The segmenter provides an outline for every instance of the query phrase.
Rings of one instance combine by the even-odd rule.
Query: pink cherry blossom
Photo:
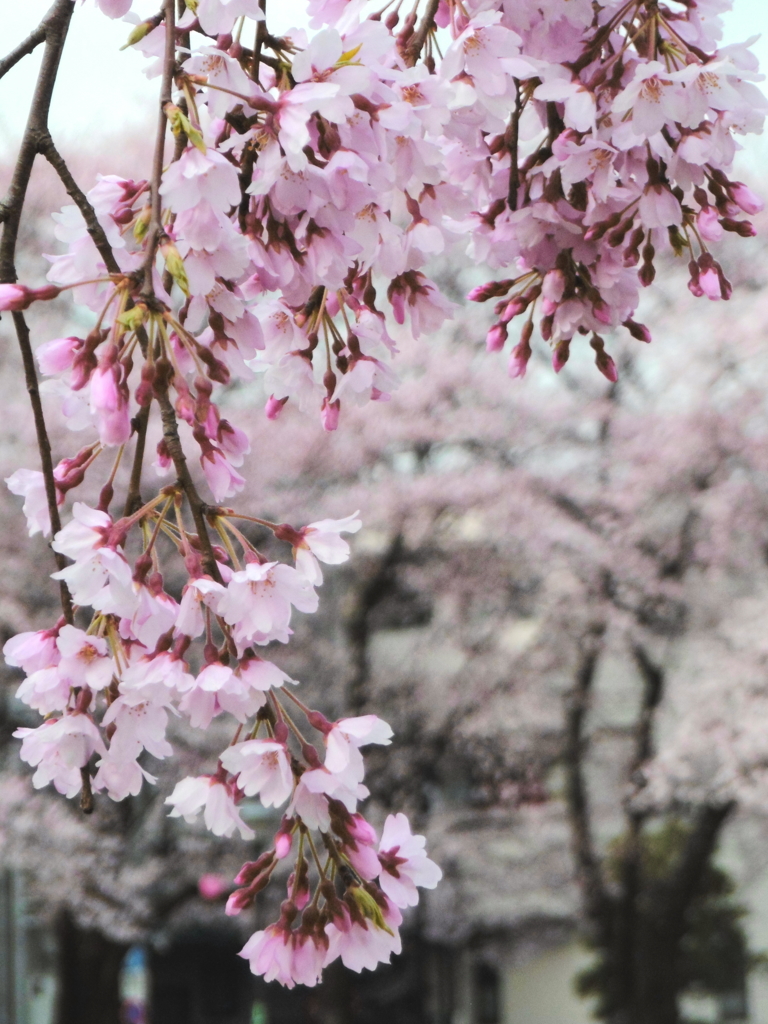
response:
[[[418,902],[417,886],[434,889],[442,876],[442,871],[435,863],[427,858],[425,847],[426,841],[424,836],[412,835],[407,817],[401,813],[386,818],[379,847],[379,859],[381,863],[380,887],[397,907],[415,906]]]
[[[349,558],[350,545],[339,536],[342,532],[356,533],[362,525],[357,512],[340,520],[327,519],[313,523],[297,531],[298,537],[294,545],[294,555],[297,569],[314,587],[322,584],[323,578],[319,563],[321,561],[327,564],[341,564]]]
[[[352,920],[345,906],[343,918],[336,918],[326,926],[326,934],[329,940],[329,946],[326,964],[330,963],[340,957],[345,967],[358,973],[365,969],[374,970],[379,963],[389,963],[391,955],[400,953],[402,946],[398,929],[403,917],[392,901],[386,900],[386,908],[383,912],[383,919],[387,929],[379,928],[372,920],[368,919],[362,923]]]
[[[290,930],[279,924],[274,924],[261,931],[254,933],[249,939],[239,954],[243,958],[249,960],[251,971],[256,975],[264,977],[265,981],[277,981],[288,988],[293,988],[295,984],[292,972],[293,951]]]
[[[30,632],[23,632],[12,637],[3,645],[3,654],[7,664],[16,667],[21,667],[27,674],[58,664],[60,656],[56,642],[56,630],[42,630]]]
[[[104,638],[88,635],[82,630],[68,624],[62,627],[57,638],[57,645],[61,658],[58,667],[61,676],[69,682],[72,687],[88,686],[91,690],[98,691],[108,686],[115,671],[115,663],[109,655],[108,644]]]
[[[33,536],[39,532],[46,536],[51,533],[51,525],[44,479],[42,472],[24,469],[18,469],[4,481],[12,493],[24,497],[23,509],[27,522],[29,536]],[[63,503],[63,494],[57,491],[57,500],[59,504]]]
[[[358,717],[343,719],[336,722],[325,737],[327,752],[325,762],[326,769],[333,773],[341,773],[347,768],[359,747],[372,743],[386,745],[391,743],[393,732],[390,726],[375,715],[366,715]]]
[[[208,776],[201,777],[187,777],[179,782],[165,803],[172,806],[170,817],[183,817],[188,822],[194,822],[203,808],[205,825],[216,836],[230,836],[237,829],[243,839],[253,838],[255,833],[243,822],[227,786]]]
[[[292,607],[304,612],[314,612],[318,605],[318,597],[310,583],[296,569],[277,562],[249,562],[245,569],[234,573],[219,604],[220,615],[232,626],[236,642],[245,645],[250,643],[265,644],[273,640],[288,641]]]
[[[220,760],[225,769],[237,777],[238,786],[248,796],[259,795],[262,803],[265,807],[278,807],[286,801],[293,790],[293,775],[290,765],[287,751],[284,744],[271,740],[251,739],[231,746],[221,754]]]
[[[80,768],[85,765],[94,752],[105,754],[106,750],[96,725],[88,715],[76,713],[49,719],[37,728],[18,728],[13,735],[22,740],[21,755],[22,759],[37,769],[33,776],[33,786],[38,789],[52,783],[59,793],[72,798],[79,791],[81,786]]]

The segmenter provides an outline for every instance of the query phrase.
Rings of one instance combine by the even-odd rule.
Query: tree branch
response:
[[[135,421],[136,429],[136,444],[128,491],[124,507],[123,516],[131,515],[141,507],[141,479],[146,443],[146,438],[151,407],[151,403],[140,408]]]
[[[43,29],[46,45],[27,123],[7,196],[3,206],[3,234],[0,243],[0,282],[11,283],[17,280],[15,257],[22,212],[40,139],[48,133],[48,114],[61,56],[74,6],[74,0],[57,0],[38,30]],[[26,387],[32,408],[52,530],[54,535],[61,529],[50,441],[45,421],[28,325],[22,313],[17,312],[12,315],[24,370]],[[73,612],[70,595],[65,584],[60,582],[61,607],[68,622],[73,622]],[[67,565],[63,556],[54,554],[58,570]]]
[[[121,272],[110,244],[93,208],[85,194],[76,183],[65,161],[57,149],[50,135],[46,133],[39,141],[38,150],[48,161],[57,173],[68,194],[78,208],[85,221],[87,229],[102,258],[109,273],[116,274]]]
[[[162,204],[160,192],[164,162],[165,140],[167,126],[166,105],[172,101],[173,78],[176,60],[175,41],[175,7],[174,0],[165,0],[165,19],[166,29],[164,65],[159,105],[159,114],[151,183],[151,200],[152,218],[147,240],[147,252],[144,267],[144,284],[143,293],[148,296],[153,296],[153,270],[158,244],[163,233],[162,216]]]
[[[51,11],[41,23],[31,32],[29,36],[5,57],[0,62],[0,80],[24,57],[32,53],[40,44],[46,40],[48,19]]]
[[[158,397],[166,445],[177,474],[178,481],[184,492],[189,504],[200,542],[204,568],[215,581],[222,582],[220,574],[207,529],[205,517],[207,506],[201,499],[192,479],[180,439],[175,411],[171,402],[166,388]]]
[[[428,36],[435,26],[435,18],[439,5],[440,0],[429,0],[427,7],[419,27],[408,44],[405,54],[406,63],[410,66],[414,66],[419,58]]]

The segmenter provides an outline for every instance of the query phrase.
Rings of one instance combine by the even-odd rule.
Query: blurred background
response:
[[[540,343],[524,381],[508,381],[502,360],[484,352],[485,308],[464,308],[442,333],[416,345],[401,335],[401,386],[385,406],[345,410],[335,435],[288,407],[277,424],[265,420],[259,383],[230,385],[221,404],[254,439],[246,476],[254,483],[238,504],[270,520],[300,523],[359,510],[364,524],[348,564],[327,571],[318,615],[296,618],[293,643],[269,653],[329,718],[375,711],[394,726],[394,746],[369,754],[369,818],[379,827],[387,813],[406,809],[445,876],[406,920],[404,952],[390,966],[358,976],[335,963],[318,989],[287,991],[254,979],[237,953],[248,934],[273,919],[281,888],[240,918],[227,919],[223,906],[241,863],[267,847],[280,819],[251,800],[243,808],[256,840],[223,840],[167,815],[162,803],[179,777],[213,770],[225,734],[173,726],[177,759],[145,765],[159,783],[117,805],[101,798],[91,819],[56,794],[34,791],[11,734],[37,717],[13,697],[19,678],[5,667],[0,678],[0,1024],[577,1024],[598,1019],[619,1022],[616,993],[629,973],[648,989],[648,1006],[672,1003],[676,1017],[651,1010],[642,1023],[768,1022],[768,304],[768,219],[757,239],[722,245],[721,259],[735,290],[729,305],[692,298],[683,268],[670,261],[641,310],[654,343],[611,340],[620,383],[610,386],[580,351],[557,378]],[[85,189],[100,172],[145,177],[157,83],[144,79],[138,54],[118,51],[128,29],[101,16],[88,1],[77,10],[52,116],[56,140]],[[28,542],[18,500],[0,492],[0,639],[49,624],[57,613],[49,552],[40,538]],[[37,463],[15,341],[0,321],[0,476]],[[42,284],[47,265],[40,252],[58,252],[50,214],[69,201],[47,167],[40,165],[23,227],[22,280]],[[0,83],[0,188],[5,189],[39,60],[33,55]],[[36,343],[89,328],[63,299],[30,313]],[[741,41],[768,26],[763,0],[738,0],[726,18],[727,42]],[[2,10],[8,50],[36,23],[48,4],[29,0]],[[483,277],[457,260],[432,268],[446,293],[458,302]],[[759,138],[740,156],[739,176],[765,195],[765,143]],[[55,459],[80,446],[49,399]],[[293,1],[280,4],[278,32],[302,21]]]

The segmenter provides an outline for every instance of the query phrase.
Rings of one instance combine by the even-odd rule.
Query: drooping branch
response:
[[[46,45],[26,127],[7,196],[3,204],[4,220],[3,234],[0,243],[0,282],[11,283],[17,280],[15,258],[22,212],[40,139],[48,134],[48,114],[62,52],[74,6],[74,0],[57,0],[42,24]],[[24,369],[26,387],[31,403],[51,525],[54,534],[61,529],[50,442],[40,395],[29,330],[24,314],[15,311],[13,321]],[[66,586],[62,581],[60,588],[62,608],[67,621],[73,622],[72,602]],[[62,569],[67,564],[63,556],[55,554],[57,568]]]
[[[221,582],[221,578],[207,529],[205,516],[207,507],[198,493],[191,476],[178,432],[178,424],[174,408],[166,389],[158,397],[166,446],[174,465],[179,483],[188,501],[198,534],[205,570],[216,581]]]
[[[115,274],[120,273],[120,269],[108,240],[95,212],[87,197],[77,184],[64,159],[58,151],[50,135],[46,133],[39,141],[39,151],[48,161],[57,173],[67,192],[84,218],[88,232],[100,254],[108,271]]]
[[[24,370],[26,388],[32,409],[43,476],[45,484],[47,502],[53,536],[61,530],[61,522],[59,514],[50,441],[45,421],[28,325],[23,313],[16,312],[12,314]],[[68,622],[74,622],[71,597],[65,582],[61,580],[59,585],[62,608]],[[61,554],[54,552],[54,557],[58,571],[64,569],[68,560]]]
[[[175,7],[174,0],[165,0],[165,13],[166,35],[163,73],[159,104],[159,113],[151,182],[151,204],[152,216],[148,235],[146,257],[144,265],[144,295],[153,296],[153,271],[158,245],[163,232],[162,217],[162,199],[160,193],[164,163],[165,143],[167,124],[166,106],[171,102],[176,58],[175,21]]]

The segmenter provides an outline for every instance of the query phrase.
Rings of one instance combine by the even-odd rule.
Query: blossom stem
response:
[[[225,530],[220,519],[216,519],[215,527],[232,561],[234,567],[240,571],[241,565],[230,539]]]
[[[255,517],[236,513],[232,511],[222,512],[222,518],[228,519],[233,518],[240,519],[258,524],[266,527],[273,531],[278,528],[278,524]]]

